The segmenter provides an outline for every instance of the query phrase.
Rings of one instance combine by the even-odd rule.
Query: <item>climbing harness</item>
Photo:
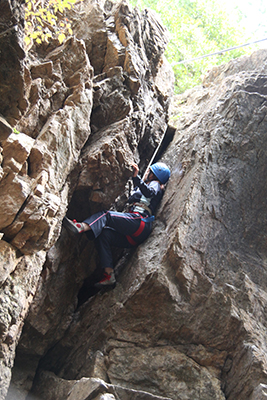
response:
[[[133,237],[136,238],[141,235],[145,227],[145,224],[148,223],[153,222],[155,218],[154,216],[142,217],[140,213],[136,212],[133,212],[133,214],[135,214],[140,215],[141,219],[140,221],[140,225],[136,232],[131,235],[126,235],[126,237],[128,241],[131,245],[135,246],[138,244],[133,238]]]
[[[146,204],[142,203],[136,203],[138,202],[134,203],[133,211],[142,214],[146,211],[149,213],[149,216],[153,215],[151,210]]]

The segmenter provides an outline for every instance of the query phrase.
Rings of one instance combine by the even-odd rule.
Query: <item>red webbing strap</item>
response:
[[[134,246],[138,244],[130,237],[132,236],[126,235],[126,237],[129,243]]]
[[[143,231],[145,227],[145,221],[141,220],[140,223],[140,225],[137,231],[133,234],[131,236],[127,235],[126,236],[127,239],[130,244],[135,246],[136,245],[138,244],[133,240],[132,236],[133,237],[138,237]]]
[[[134,237],[138,237],[143,231],[145,227],[145,222],[142,220],[141,219],[140,225],[138,229],[132,236]]]

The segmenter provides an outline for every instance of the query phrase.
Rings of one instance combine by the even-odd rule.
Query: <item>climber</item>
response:
[[[72,221],[65,217],[63,223],[65,227],[75,234],[86,232],[89,239],[95,239],[96,247],[100,257],[100,261],[103,271],[103,278],[94,286],[98,288],[111,286],[115,287],[116,282],[112,260],[111,246],[125,248],[131,248],[136,246],[145,241],[151,232],[154,218],[154,212],[162,197],[165,185],[170,177],[170,171],[166,164],[160,162],[153,164],[152,163],[143,181],[138,174],[139,170],[137,164],[132,164],[133,170],[133,175],[132,177],[135,188],[128,199],[129,208],[129,212],[101,211],[89,217],[82,222]]]

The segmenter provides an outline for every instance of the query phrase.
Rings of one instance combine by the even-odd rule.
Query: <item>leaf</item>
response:
[[[28,45],[31,43],[31,39],[27,36],[25,36],[24,40],[27,46]]]
[[[25,0],[25,31],[27,39],[25,37],[25,43],[30,44],[32,39],[39,43],[43,41],[47,42],[52,36],[51,34],[47,35],[44,28],[48,22],[50,29],[53,30],[53,37],[56,37],[61,45],[68,35],[73,35],[73,31],[71,28],[71,22],[66,18],[62,21],[62,15],[57,16],[56,13],[64,13],[66,9],[70,10],[77,0]]]
[[[40,30],[39,32],[35,31],[34,32],[30,34],[30,36],[32,39],[36,39],[40,34]]]
[[[62,44],[66,37],[64,33],[60,33],[58,36],[58,40],[60,44]]]
[[[53,36],[49,33],[47,33],[45,37],[45,41],[48,43],[49,43],[49,39],[53,38],[51,37]]]

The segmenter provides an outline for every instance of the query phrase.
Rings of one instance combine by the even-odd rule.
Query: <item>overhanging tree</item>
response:
[[[174,1],[168,0],[164,1],[156,0],[130,0],[131,4],[141,9],[150,8],[154,10],[160,15],[163,25],[167,27],[170,33],[170,41],[165,54],[168,60],[173,67],[175,75],[175,93],[182,93],[187,89],[200,83],[202,74],[213,66],[222,64],[245,53],[244,49],[235,50],[193,62],[181,64],[179,62],[232,47],[243,42],[244,33],[242,29],[238,27],[238,21],[234,22],[229,20],[229,16],[222,7],[220,2],[215,0],[182,0]]]
[[[48,42],[52,39],[57,39],[60,44],[69,36],[72,35],[71,23],[65,15],[65,11],[71,9],[78,0],[25,0],[25,41],[28,46],[33,41],[39,44],[43,42]]]

